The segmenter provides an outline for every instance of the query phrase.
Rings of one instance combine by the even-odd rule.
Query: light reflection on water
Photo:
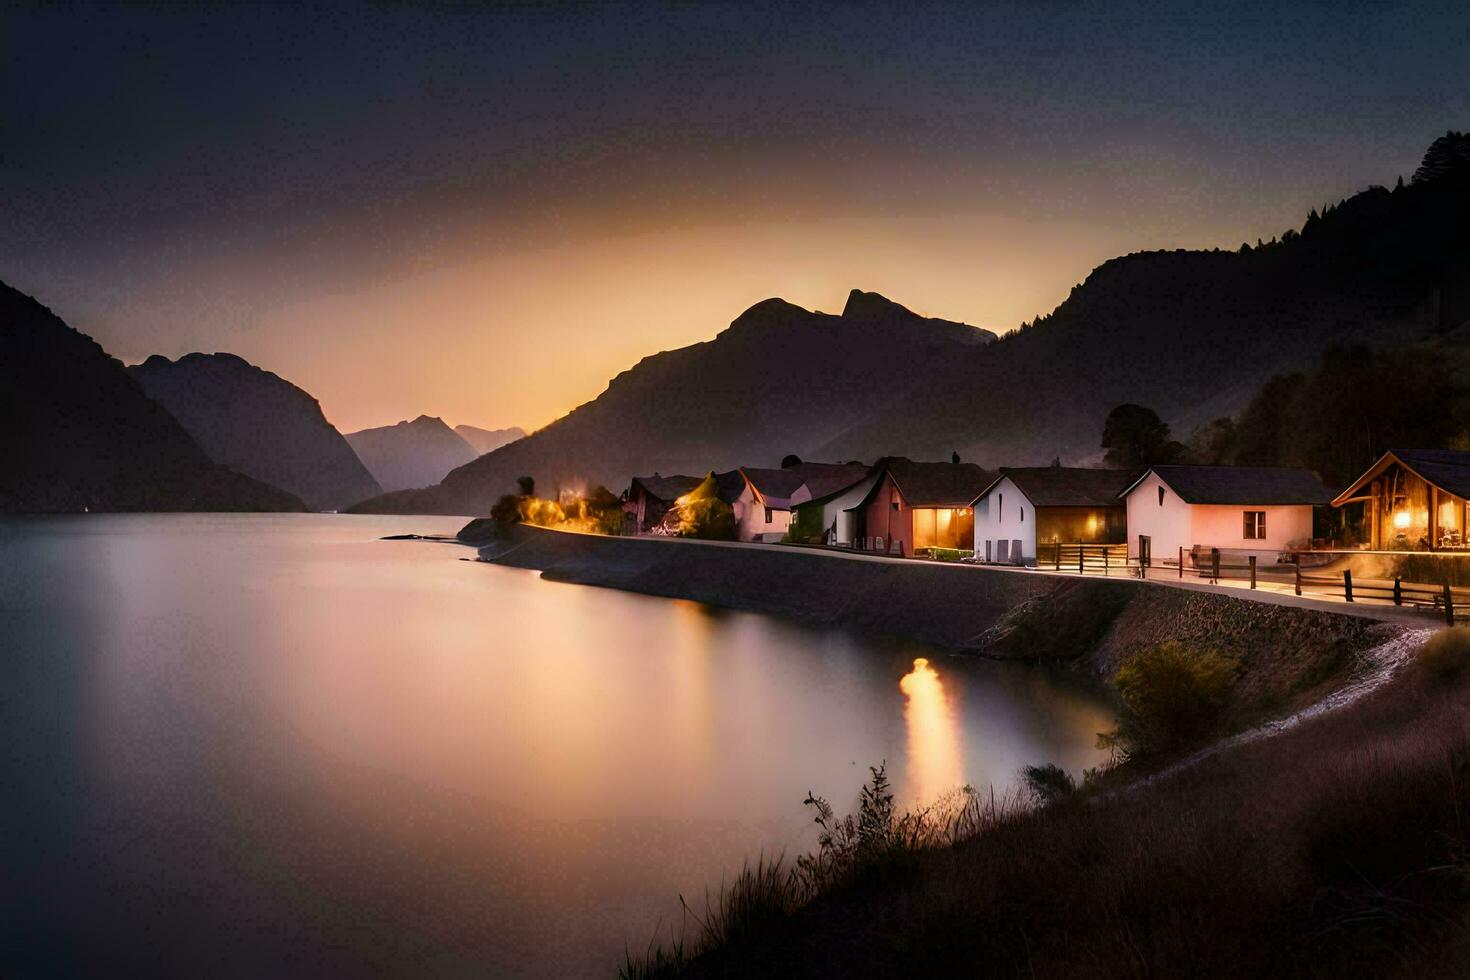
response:
[[[1006,785],[1023,764],[1052,760],[1074,771],[1097,762],[1093,734],[1110,724],[1109,706],[1092,691],[1027,668],[949,658],[910,644],[806,630],[751,614],[543,581],[535,573],[460,562],[467,552],[449,544],[376,541],[382,533],[453,531],[457,519],[294,516],[75,517],[0,522],[0,881],[0,973],[111,973],[608,975],[626,943],[642,946],[658,922],[678,920],[677,894],[697,895],[757,853],[810,847],[811,823],[800,802],[810,789],[850,807],[869,766],[884,760],[904,804],[931,798],[962,783]]]

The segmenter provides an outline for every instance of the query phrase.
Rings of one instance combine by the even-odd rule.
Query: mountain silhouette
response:
[[[388,494],[354,508],[366,512],[477,514],[485,512],[499,496],[514,491],[517,476],[533,476],[542,495],[600,484],[619,489],[635,474],[728,470],[738,466],[776,467],[788,452],[804,456],[886,398],[927,385],[927,366],[980,350],[995,339],[991,332],[951,321],[922,317],[878,295],[853,290],[841,316],[809,311],[776,298],[753,305],[710,341],[650,356],[612,380],[605,392],[550,425],[454,470],[436,487]]]
[[[954,449],[989,466],[1043,464],[1058,456],[1077,463],[1098,457],[1102,420],[1116,404],[1135,401],[1153,408],[1180,433],[1241,408],[1269,376],[1314,365],[1325,347],[1347,343],[1394,344],[1445,333],[1470,320],[1470,165],[1436,165],[1436,176],[1393,190],[1376,186],[1309,217],[1300,232],[1291,229],[1276,243],[1230,251],[1164,251],[1140,253],[1108,261],[1091,273],[1053,313],[985,348],[926,365],[928,384],[904,390],[820,445],[813,455],[830,459],[904,453],[919,458],[935,458]],[[1392,391],[1364,391],[1363,398],[1392,397]]]
[[[393,425],[367,429],[347,434],[346,439],[385,491],[390,491],[429,486],[438,483],[448,472],[476,458],[479,454],[465,439],[439,418],[422,415],[411,421],[402,421]]]
[[[173,362],[158,354],[128,369],[150,397],[166,408],[214,461],[295,494],[313,511],[337,510],[381,492],[381,488],[338,431],[327,421],[316,398],[288,381],[231,353],[190,353]]]
[[[128,371],[89,337],[73,329],[34,299],[0,282],[0,434],[0,511],[14,513],[98,511],[301,511],[304,503],[289,493],[216,463],[165,408],[149,398]]]
[[[454,426],[454,431],[473,447],[477,454],[484,454],[525,436],[525,431],[518,427],[493,430],[489,430],[465,424]]]

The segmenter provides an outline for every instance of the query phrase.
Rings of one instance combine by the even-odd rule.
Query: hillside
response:
[[[170,412],[213,460],[299,496],[312,511],[337,510],[382,491],[342,436],[326,419],[316,399],[295,385],[230,353],[191,353],[173,362],[157,354],[128,369],[147,394]]]
[[[1111,260],[1098,268],[1052,313],[986,349],[929,365],[931,383],[890,400],[882,412],[867,413],[820,447],[815,455],[840,458],[902,452],[915,457],[937,456],[957,446],[966,457],[1017,465],[1048,462],[1058,454],[1067,462],[1082,462],[1097,454],[1102,422],[1109,409],[1125,401],[1151,406],[1183,437],[1196,425],[1241,409],[1269,376],[1311,366],[1327,346],[1349,343],[1394,344],[1445,333],[1470,320],[1470,162],[1454,166],[1453,135],[1438,141],[1425,158],[1438,162],[1429,175],[1397,189],[1370,188],[1320,215],[1314,210],[1301,231],[1289,231],[1280,242],[1230,251],[1145,252]]]
[[[385,492],[430,486],[439,482],[452,470],[476,458],[479,454],[463,437],[438,418],[421,415],[412,421],[401,421],[393,425],[367,429],[347,434],[345,438]]]
[[[711,340],[648,357],[613,379],[604,393],[545,428],[479,458],[449,474],[439,486],[366,501],[356,509],[369,512],[481,514],[522,475],[532,475],[543,492],[602,484],[619,489],[638,473],[700,472],[746,466],[775,466],[790,451],[805,456],[872,406],[877,399],[928,384],[928,365],[957,358],[994,340],[993,333],[960,323],[922,317],[878,295],[853,290],[841,316],[809,311],[775,298],[754,305]]]
[[[470,445],[478,455],[490,452],[518,439],[525,437],[525,431],[518,427],[493,430],[489,430],[465,424],[454,426],[454,431]]]
[[[303,503],[291,494],[216,464],[164,408],[150,399],[125,368],[89,337],[73,329],[35,300],[0,282],[0,460],[0,513],[48,513],[90,511],[303,511]]]

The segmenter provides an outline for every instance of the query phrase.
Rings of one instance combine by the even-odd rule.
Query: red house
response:
[[[971,504],[992,481],[994,476],[975,464],[947,462],[917,462],[901,457],[890,457],[879,461],[880,476],[866,497],[848,512],[855,516],[854,541],[859,548],[906,556],[934,548],[974,550],[974,519]]]

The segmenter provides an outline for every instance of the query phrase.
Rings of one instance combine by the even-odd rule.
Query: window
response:
[[[1266,538],[1265,511],[1244,511],[1244,538],[1260,540]]]
[[[891,504],[891,509],[895,512],[900,511],[900,506],[899,502],[895,499]]]
[[[1024,507],[1019,507],[1019,521],[1024,523]]]
[[[997,503],[996,518],[998,522],[1003,519],[1003,494],[997,494]]]
[[[1161,485],[1157,488],[1158,492],[1158,498],[1159,506],[1163,506],[1165,495],[1165,488]]]
[[[764,519],[766,524],[770,524],[773,519],[772,509],[767,505],[764,509]]]

